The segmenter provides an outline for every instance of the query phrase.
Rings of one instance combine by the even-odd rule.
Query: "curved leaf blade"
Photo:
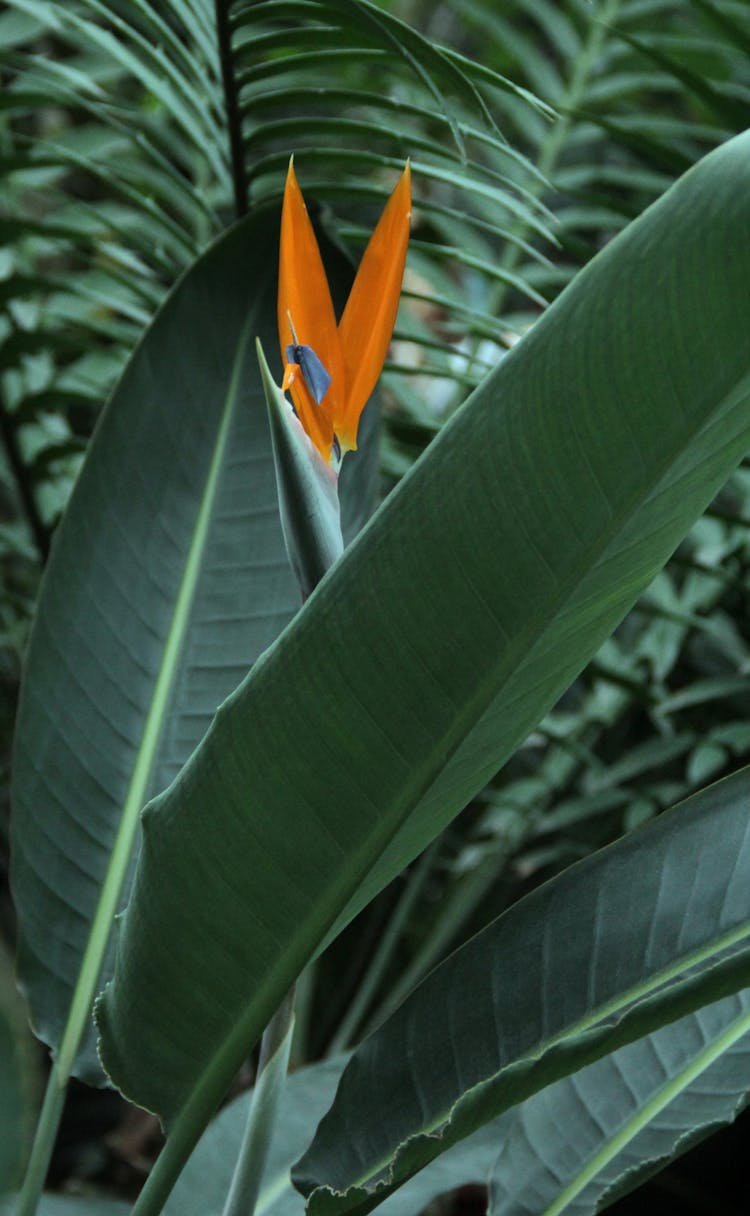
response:
[[[144,849],[123,929],[116,977],[99,1004],[103,1059],[115,1082],[175,1125],[151,1196],[193,1140],[290,982],[340,919],[381,887],[440,830],[524,737],[631,605],[746,449],[750,438],[750,362],[742,314],[750,251],[740,236],[747,228],[750,137],[741,137],[709,156],[599,256],[476,392],[315,592],[293,623],[224,706],[182,776],[144,815]]]
[[[442,964],[411,995],[392,1018],[357,1051],[345,1071],[332,1110],[322,1121],[311,1149],[298,1165],[298,1184],[312,1196],[309,1210],[317,1214],[367,1211],[424,1164],[530,1094],[653,1029],[750,982],[750,768],[683,802],[642,829],[574,866],[530,894]],[[740,1034],[750,1031],[750,1012],[740,1009]]]
[[[28,656],[15,740],[12,885],[20,922],[19,967],[39,1036],[54,1045],[60,1042],[104,884],[109,883],[109,907],[99,919],[98,934],[107,937],[134,844],[141,805],[170,781],[203,733],[215,708],[290,614],[295,600],[278,537],[264,524],[276,491],[262,464],[252,469],[252,450],[266,425],[261,398],[250,402],[252,351],[237,352],[242,327],[272,313],[271,271],[256,254],[271,232],[246,225],[200,260],[201,272],[184,278],[150,328],[107,407],[56,542],[44,583]],[[255,639],[244,628],[262,591],[257,580],[264,580],[269,591],[268,617],[259,619]],[[91,1034],[78,1066],[88,1079],[101,1078]],[[255,479],[256,506],[248,519],[242,493],[243,481]],[[224,614],[226,624],[218,643],[210,623]],[[207,360],[194,357],[198,344],[211,352]],[[236,574],[245,559],[244,587]]]
[[[89,1017],[96,976],[137,843],[139,812],[148,798],[168,786],[204,733],[215,710],[291,618],[300,601],[282,539],[267,415],[252,342],[258,333],[275,349],[275,305],[278,216],[267,211],[241,222],[199,259],[170,295],[137,349],[103,414],[46,571],[27,661],[16,731],[12,829],[12,884],[20,925],[19,968],[38,1035],[56,1049],[65,1037],[65,1058],[77,1054],[77,1035],[67,1031],[71,1001],[79,1025]],[[354,462],[343,497],[350,535],[374,500],[375,418],[371,418],[363,460]],[[79,1076],[100,1083],[102,1076],[91,1029],[76,1062]],[[330,257],[336,279],[349,278],[343,259]],[[110,949],[104,969],[105,980],[113,963]]]

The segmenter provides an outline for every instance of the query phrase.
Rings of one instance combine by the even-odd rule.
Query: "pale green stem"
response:
[[[111,860],[82,962],[63,1036],[52,1066],[28,1165],[17,1208],[17,1216],[32,1216],[36,1212],[48,1169],[64,1105],[66,1089],[74,1063],[91,1011],[103,959],[129,861],[139,813],[145,795],[145,782],[151,770],[149,763],[146,772],[136,770],[125,806]]]
[[[317,960],[312,960],[304,970],[298,979],[296,986],[295,1017],[295,1027],[291,1052],[291,1068],[299,1068],[308,1061],[309,1050],[310,1024],[315,991],[317,970]]]
[[[17,1216],[32,1216],[36,1211],[40,1196],[43,1189],[65,1101],[68,1076],[61,1075],[56,1061],[50,1074],[42,1108],[37,1126],[33,1145],[16,1211]]]
[[[277,1120],[279,1104],[285,1083],[294,1027],[294,988],[292,988],[265,1030],[261,1043],[257,1074],[242,1142],[234,1174],[222,1216],[253,1216]]]

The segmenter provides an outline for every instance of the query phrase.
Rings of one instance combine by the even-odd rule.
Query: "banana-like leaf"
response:
[[[522,900],[434,971],[354,1055],[345,1072],[334,1103],[295,1174],[301,1188],[312,1195],[309,1210],[315,1214],[364,1213],[434,1157],[532,1093],[684,1013],[750,984],[750,768],[689,799],[642,829],[567,870]],[[750,1031],[750,1007],[734,1010],[730,1043]]]
[[[12,882],[20,926],[19,967],[38,1035],[57,1049],[66,1030],[66,1058],[76,1051],[72,1022],[83,1025],[90,1012],[96,980],[137,839],[139,812],[149,797],[166,787],[199,741],[218,706],[290,619],[300,600],[281,534],[268,422],[253,341],[260,334],[270,352],[277,349],[275,291],[278,214],[244,220],[216,243],[178,284],[140,344],[105,411],[55,544],[40,598],[25,673],[15,741],[12,832]],[[361,524],[373,500],[377,454],[373,418],[369,418],[361,455],[351,461],[342,495],[349,536]],[[102,1081],[90,1030],[78,1058],[78,1075]],[[326,259],[343,291],[348,285],[348,266],[326,246]]]
[[[750,135],[731,142],[705,159],[595,259],[474,394],[308,600],[303,610],[224,706],[178,781],[146,810],[138,874],[123,925],[116,975],[98,1006],[104,1064],[117,1085],[165,1118],[173,1132],[144,1193],[143,1206],[163,1195],[240,1063],[293,979],[329,933],[422,849],[484,783],[553,703],[652,578],[750,444],[750,360],[744,316],[750,264]]]
[[[497,1161],[491,1171],[489,1216],[593,1216],[721,1126],[731,1123],[750,1098],[750,995],[747,991],[714,1004],[628,1046],[533,1096],[496,1124]]]

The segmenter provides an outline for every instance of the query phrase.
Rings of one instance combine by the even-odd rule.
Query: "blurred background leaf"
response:
[[[2,1099],[0,1103],[0,1197],[18,1184],[27,1158],[37,1103],[39,1083],[39,1064],[33,1039],[28,1028],[25,1009],[14,983],[11,963],[4,947],[0,943],[0,1076],[2,1080]]]

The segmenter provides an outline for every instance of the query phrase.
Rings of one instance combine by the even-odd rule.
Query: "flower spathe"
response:
[[[278,297],[278,324],[281,353],[285,368],[282,390],[290,392],[297,417],[324,460],[330,461],[335,439],[341,454],[356,448],[359,417],[380,376],[394,328],[403,277],[411,216],[410,169],[408,162],[367,245],[341,319],[338,325],[319,249],[291,160],[287,176],[282,211]]]

